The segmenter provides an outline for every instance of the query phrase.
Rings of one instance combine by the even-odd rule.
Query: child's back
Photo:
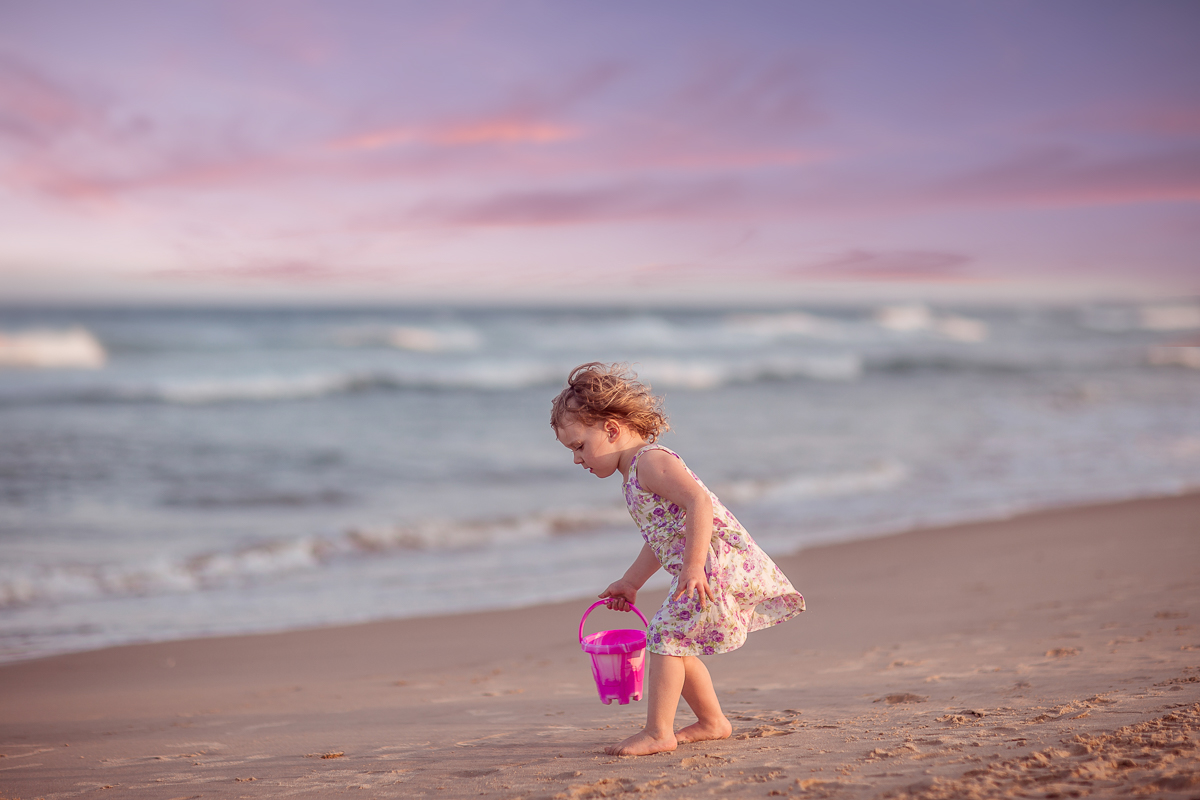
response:
[[[772,560],[760,549],[746,530],[692,471],[686,471],[709,495],[712,505],[712,533],[705,568],[716,599],[705,609],[686,596],[677,601],[668,600],[650,624],[651,651],[666,655],[707,655],[731,651],[743,645],[748,633],[786,621],[804,610],[804,600]],[[681,507],[643,488],[637,478],[637,463],[656,449],[686,467],[676,452],[657,444],[650,444],[635,453],[624,489],[629,512],[662,566],[676,578],[680,572],[685,544],[685,512]],[[677,592],[673,583],[671,596]]]

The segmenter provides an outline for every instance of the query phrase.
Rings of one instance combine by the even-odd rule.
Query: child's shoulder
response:
[[[650,444],[638,451],[631,472],[631,477],[643,488],[654,491],[651,487],[659,482],[663,477],[671,476],[678,480],[687,475],[694,478],[678,453],[664,446],[656,444]],[[647,486],[648,481],[652,486]]]

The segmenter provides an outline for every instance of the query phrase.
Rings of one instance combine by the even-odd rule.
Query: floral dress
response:
[[[649,624],[648,645],[652,653],[676,656],[713,654],[731,651],[743,645],[748,633],[788,620],[806,609],[804,599],[793,587],[785,575],[708,488],[689,469],[689,473],[710,496],[713,508],[713,530],[704,570],[716,597],[705,610],[693,596],[674,600],[685,547],[685,510],[642,487],[637,478],[637,462],[643,453],[658,448],[683,462],[676,452],[653,443],[639,450],[632,460],[623,491],[631,516],[662,566],[673,576],[670,595]]]

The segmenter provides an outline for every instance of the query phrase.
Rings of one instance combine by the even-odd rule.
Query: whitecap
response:
[[[727,385],[753,383],[766,380],[810,379],[824,381],[844,381],[857,379],[862,373],[861,359],[854,353],[830,353],[743,360],[683,360],[667,359],[642,361],[638,369],[639,375],[658,389],[678,388],[705,390]]]
[[[1138,310],[1140,325],[1144,330],[1155,331],[1171,331],[1188,330],[1200,328],[1200,304],[1173,303],[1141,306]]]
[[[469,352],[477,350],[484,344],[484,338],[476,329],[465,325],[437,325],[429,326],[407,325],[388,326],[382,325],[363,325],[338,329],[332,333],[332,340],[341,347],[385,346],[408,351],[426,353],[446,353]]]
[[[978,343],[986,340],[988,335],[988,326],[984,322],[957,315],[946,315],[936,319],[934,323],[934,330],[940,334],[956,341],[971,343]]]
[[[978,343],[986,340],[988,335],[988,327],[986,323],[957,314],[936,314],[923,304],[912,304],[882,307],[875,312],[875,321],[880,327],[893,332],[904,334],[928,332],[956,341],[968,343]]]
[[[889,306],[878,309],[875,314],[875,320],[879,326],[892,331],[905,333],[928,330],[933,326],[934,318],[929,308],[921,304],[909,304],[905,305]]]
[[[429,353],[462,352],[477,350],[482,345],[482,337],[475,330],[465,327],[443,328],[433,328],[409,326],[398,326],[390,330],[386,340],[388,344],[399,349]]]
[[[148,396],[171,403],[186,404],[201,404],[228,401],[265,401],[310,398],[346,391],[356,386],[362,377],[351,374],[311,374],[295,376],[266,375],[235,378],[172,382],[165,382],[145,392],[136,390],[129,392],[132,400]]]
[[[99,341],[91,332],[79,327],[62,330],[33,330],[16,333],[0,333],[0,367],[98,369],[106,365],[107,353]]]
[[[775,501],[851,495],[892,490],[909,478],[909,468],[904,464],[894,459],[884,459],[864,469],[821,474],[801,473],[780,479],[732,482],[720,487],[719,496],[733,502],[744,502]]]
[[[1147,356],[1150,364],[1160,366],[1179,366],[1194,369],[1200,369],[1200,346],[1166,345],[1168,346],[1158,346],[1150,348]]]
[[[781,339],[797,337],[825,340],[842,340],[846,338],[846,332],[844,326],[838,322],[803,312],[796,311],[776,314],[748,314],[732,315],[725,318],[723,324],[727,331],[740,334],[749,334],[768,339]]]

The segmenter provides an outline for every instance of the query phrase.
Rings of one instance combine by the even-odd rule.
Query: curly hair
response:
[[[556,431],[576,420],[588,425],[612,419],[626,424],[651,443],[671,429],[660,398],[651,394],[650,386],[639,382],[627,364],[591,362],[573,368],[567,379],[567,385],[553,401],[550,425]]]

